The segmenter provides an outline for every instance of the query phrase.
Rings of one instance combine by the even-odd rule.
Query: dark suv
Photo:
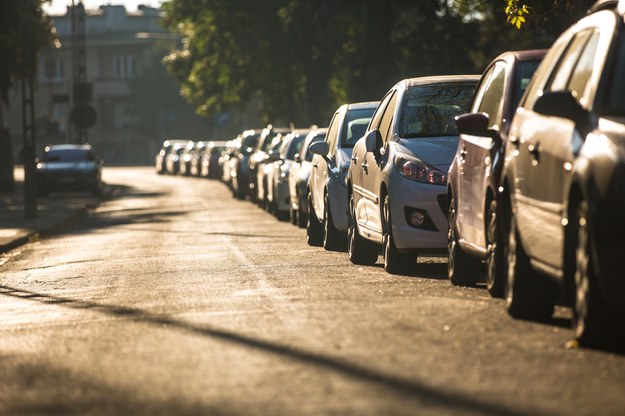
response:
[[[502,203],[497,207],[507,230],[507,239],[502,239],[508,262],[505,290],[508,310],[513,317],[537,319],[551,316],[555,303],[560,299],[573,307],[573,325],[576,337],[582,345],[623,343],[625,336],[625,281],[620,260],[625,251],[625,102],[625,27],[624,21],[625,1],[599,1],[586,16],[566,31],[552,46],[529,85],[511,124],[502,183]]]
[[[493,296],[503,296],[502,282],[496,279],[496,269],[503,267],[501,247],[497,246],[495,236],[500,228],[495,214],[499,195],[498,189],[500,180],[510,121],[531,78],[545,54],[545,50],[523,51],[505,52],[492,61],[486,68],[480,80],[470,108],[470,112],[457,117],[456,124],[460,134],[458,148],[449,171],[448,185],[449,216],[450,224],[448,238],[448,274],[452,284],[472,286],[476,284],[483,274],[482,261],[486,261],[487,287]]]

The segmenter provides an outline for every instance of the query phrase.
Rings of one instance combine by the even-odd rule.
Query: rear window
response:
[[[349,110],[347,113],[342,127],[340,147],[345,148],[352,148],[355,144],[365,133],[370,120],[376,108],[368,108],[366,109],[359,109]]]
[[[51,150],[45,153],[43,157],[44,162],[69,162],[88,161],[92,161],[96,159],[93,156],[90,151],[83,149],[65,149],[61,150]]]
[[[410,88],[405,92],[401,109],[398,135],[403,138],[411,138],[441,136],[453,136],[458,134],[455,123],[455,117],[468,111],[477,82],[457,83],[447,83],[427,85],[420,85]]]

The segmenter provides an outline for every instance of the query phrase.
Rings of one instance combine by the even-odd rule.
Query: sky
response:
[[[98,9],[100,5],[110,5],[108,4],[116,5],[123,4],[128,11],[136,11],[139,4],[143,4],[155,7],[159,7],[163,0],[83,0],[86,9]],[[47,14],[52,15],[64,14],[68,5],[71,5],[72,0],[54,0],[43,4],[43,9]],[[80,1],[78,0],[74,0],[76,4]]]

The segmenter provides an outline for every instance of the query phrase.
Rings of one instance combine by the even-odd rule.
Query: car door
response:
[[[367,212],[366,208],[367,198],[364,196],[367,195],[371,198],[364,186],[365,176],[365,170],[368,170],[368,154],[365,143],[365,138],[370,131],[379,128],[380,123],[390,99],[394,95],[394,90],[390,90],[382,100],[372,116],[367,132],[364,137],[358,140],[352,151],[351,164],[349,170],[349,175],[352,187],[352,194],[356,218],[355,218],[360,227],[365,227],[367,220]]]
[[[545,265],[561,269],[564,238],[564,229],[561,222],[564,205],[564,188],[571,170],[566,168],[573,162],[575,149],[580,147],[583,140],[572,121],[564,118],[545,116],[532,112],[531,117],[524,125],[519,152],[523,159],[526,170],[525,205],[526,209],[521,211],[518,220],[525,248],[530,257],[538,260]],[[584,89],[591,74],[599,38],[599,30],[587,29],[577,33],[572,38],[544,88],[544,92],[570,90],[573,86]],[[575,93],[581,100],[584,90]]]
[[[393,122],[398,102],[399,92],[394,90],[391,94],[384,112],[377,125],[370,127],[379,129],[382,140],[382,147],[373,152],[367,152],[366,157],[362,164],[363,186],[363,194],[365,202],[367,219],[366,228],[382,236],[383,230],[380,205],[384,202],[380,200],[380,191],[383,173],[382,172],[388,159],[389,141],[392,131]]]
[[[309,182],[312,195],[313,205],[318,218],[322,218],[324,210],[324,192],[327,178],[330,170],[334,166],[328,166],[328,162],[333,163],[336,145],[341,123],[344,113],[344,108],[340,107],[335,113],[330,122],[325,140],[328,144],[329,152],[325,158],[320,155],[314,155],[312,161],[312,170]]]
[[[490,158],[491,150],[495,144],[493,138],[462,134],[459,140],[459,153],[460,161],[458,169],[459,182],[460,186],[456,192],[458,217],[457,224],[459,235],[469,243],[481,247],[485,247],[484,218],[484,194],[486,175],[492,162]],[[501,127],[504,91],[507,84],[508,68],[504,61],[500,61],[490,67],[477,91],[471,113],[488,113],[489,121],[488,129],[497,129]]]

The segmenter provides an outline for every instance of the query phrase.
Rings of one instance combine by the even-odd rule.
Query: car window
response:
[[[591,31],[586,30],[575,35],[569,44],[564,54],[561,58],[551,76],[545,88],[545,91],[565,91],[571,75],[571,74],[577,63],[591,34]]]
[[[384,142],[388,142],[391,127],[397,103],[397,97],[398,93],[394,92],[391,97],[382,117],[379,128],[380,133]]]
[[[394,93],[394,90],[390,90],[387,94],[383,99],[375,111],[369,126],[369,130],[378,129],[380,125],[381,119],[388,103]]]
[[[328,129],[328,133],[326,137],[326,141],[328,142],[329,148],[330,155],[334,155],[335,153],[336,144],[338,139],[339,126],[340,122],[340,111],[337,111],[334,115],[331,121]]]
[[[599,31],[594,31],[586,44],[584,49],[577,63],[567,86],[567,89],[572,92],[574,96],[578,97],[578,100],[582,100],[586,96],[585,92],[593,71],[594,64],[599,42]]]
[[[482,76],[481,81],[476,91],[475,96],[471,110],[471,112],[478,112],[482,102],[485,93],[487,89],[490,84],[490,79],[492,76],[496,66],[493,66]]]
[[[607,105],[605,111],[608,115],[625,115],[625,101],[623,98],[625,95],[625,77],[622,76],[625,74],[625,33],[622,33],[618,39],[613,68],[608,90]]]
[[[62,150],[51,150],[45,153],[43,157],[44,162],[72,162],[94,160],[89,158],[89,155],[87,151],[82,149],[64,149]]]
[[[492,75],[489,79],[485,88],[481,103],[476,112],[482,112],[488,114],[489,118],[489,128],[499,124],[501,117],[502,106],[505,82],[506,78],[506,67],[502,64],[496,64],[493,68]]]
[[[411,138],[441,136],[457,135],[455,124],[455,117],[468,111],[475,87],[475,82],[463,82],[443,83],[415,86],[407,90],[404,95],[399,122],[399,136],[403,138]]]
[[[296,135],[291,141],[288,147],[288,149],[286,155],[286,159],[290,160],[294,160],[295,159],[295,155],[298,154],[302,146],[304,140],[306,136],[302,135]]]
[[[376,108],[366,108],[364,109],[354,109],[347,112],[340,135],[341,139],[340,144],[340,148],[352,148],[355,144],[366,132],[367,127],[375,109]]]
[[[541,61],[539,60],[533,60],[531,61],[522,61],[517,63],[515,73],[514,88],[512,100],[510,104],[514,110],[518,105]]]

